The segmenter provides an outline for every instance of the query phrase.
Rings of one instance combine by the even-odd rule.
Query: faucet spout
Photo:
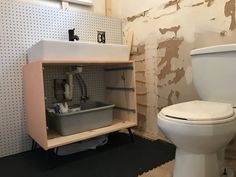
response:
[[[71,29],[68,30],[69,37],[69,41],[74,41],[74,40],[78,41],[79,39],[80,38],[76,35],[75,34],[75,28]]]
[[[79,39],[80,38],[76,35],[74,35],[74,40],[78,41]]]

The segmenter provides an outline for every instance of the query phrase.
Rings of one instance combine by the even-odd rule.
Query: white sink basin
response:
[[[127,45],[111,44],[103,44],[88,42],[73,42],[69,41],[51,40],[41,40],[30,48],[28,51],[28,59],[29,63],[32,62],[40,60],[53,60],[58,61],[65,60],[76,61],[83,60],[83,61],[87,60],[91,60],[96,61],[96,60],[111,61],[115,60],[118,61],[128,61],[129,59],[129,49]]]

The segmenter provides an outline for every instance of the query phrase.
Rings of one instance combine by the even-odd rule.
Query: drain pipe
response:
[[[76,67],[76,70],[69,72],[65,73],[68,75],[68,82],[69,83],[65,84],[65,90],[64,95],[65,93],[65,98],[68,100],[72,100],[73,96],[73,90],[74,86],[73,81],[73,76],[82,72],[82,67]]]
[[[74,87],[73,82],[73,74],[71,73],[67,73],[68,77],[68,82],[69,83],[65,84],[65,90],[64,95],[65,93],[65,98],[68,100],[72,100],[73,94],[73,85]]]

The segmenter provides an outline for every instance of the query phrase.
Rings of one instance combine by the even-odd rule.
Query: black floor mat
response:
[[[160,140],[155,141],[151,141],[135,136],[134,135],[135,143],[130,142],[128,134],[116,133],[109,136],[109,141],[106,145],[95,150],[91,150],[66,156],[56,156],[51,153],[46,152],[42,150],[32,151],[6,157],[0,159],[0,172],[2,177],[137,177],[137,175],[141,174],[173,159],[175,152],[175,146]]]

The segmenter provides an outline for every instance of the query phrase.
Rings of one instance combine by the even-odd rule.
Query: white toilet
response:
[[[158,125],[164,133],[177,147],[175,159],[174,177],[218,177],[222,176],[221,165],[219,161],[219,154],[234,136],[236,132],[236,114],[234,108],[236,105],[236,44],[229,44],[198,49],[191,51],[193,72],[193,80],[199,95],[203,101],[192,101],[173,105],[163,108],[158,115]],[[233,175],[228,172],[228,176]]]

